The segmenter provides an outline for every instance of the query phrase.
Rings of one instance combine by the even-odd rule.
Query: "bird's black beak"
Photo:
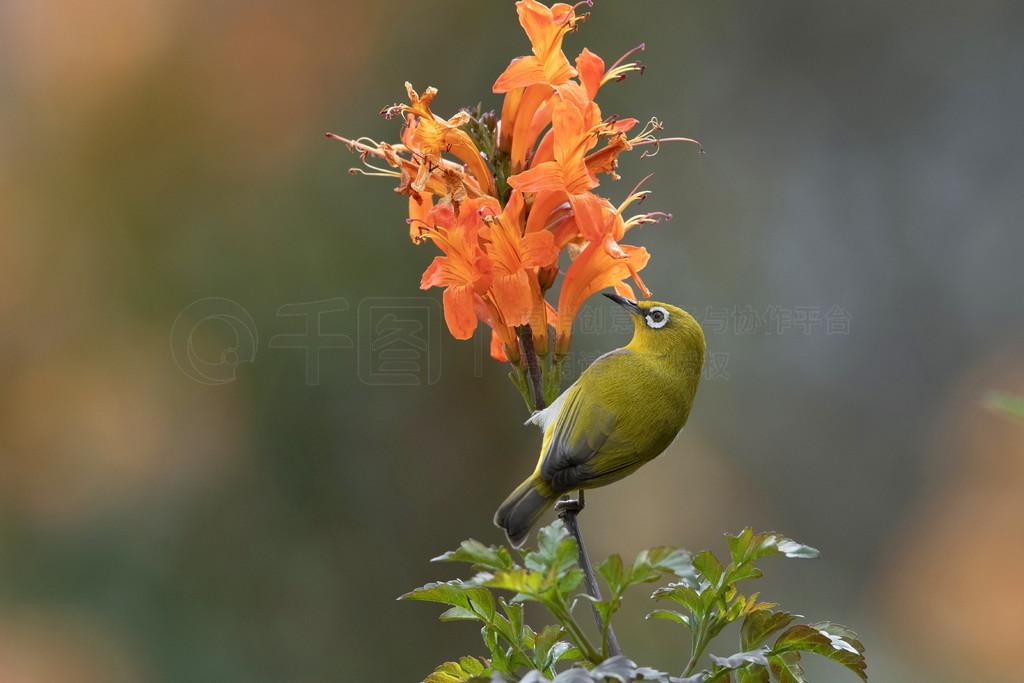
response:
[[[643,314],[636,301],[620,296],[616,294],[604,293],[605,296],[620,305],[633,315],[641,316]]]

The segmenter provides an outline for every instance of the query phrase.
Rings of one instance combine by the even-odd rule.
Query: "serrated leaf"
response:
[[[723,572],[721,564],[714,555],[708,549],[698,554],[693,561],[693,565],[708,582],[713,586],[717,586]]]
[[[679,677],[671,677],[668,679],[669,683],[702,683],[707,679],[708,675],[706,672],[702,671],[694,675],[685,678]]]
[[[460,658],[459,663],[463,671],[473,676],[480,676],[484,674],[485,668],[480,661],[473,657],[467,656]]]
[[[731,559],[732,563],[739,565],[746,561],[748,552],[754,535],[751,527],[745,527],[737,536],[726,535],[727,542],[729,546]]]
[[[556,647],[560,643],[559,639],[564,635],[564,629],[556,625],[549,625],[533,638],[533,663],[536,668],[546,673],[550,672],[557,661],[560,653]],[[561,651],[568,647],[568,643],[562,642],[563,647]]]
[[[800,659],[799,652],[791,651],[776,655],[769,655],[769,671],[773,682],[780,683],[808,683],[804,677],[804,671],[799,663]]]
[[[751,563],[748,562],[737,566],[731,563],[725,572],[725,583],[734,583],[743,580],[759,578],[763,576],[763,572]]]
[[[654,591],[652,597],[660,600],[665,599],[673,601],[683,605],[696,615],[703,614],[705,607],[700,595],[692,588],[680,583],[675,584],[670,584]]]
[[[745,650],[750,650],[761,645],[774,633],[788,626],[797,616],[783,611],[773,611],[766,609],[747,613],[741,628],[741,647]]]
[[[650,667],[637,667],[633,673],[634,677],[640,677],[632,679],[635,680],[666,681],[667,673]]]
[[[503,672],[512,673],[515,671],[510,668],[508,659],[505,648],[501,645],[497,630],[492,626],[484,626],[481,632],[484,642],[490,654],[490,665],[493,670],[497,672]]]
[[[468,596],[468,591],[472,589],[467,587],[461,582],[456,580],[455,581],[430,583],[400,596],[398,600],[416,600],[445,603],[470,609],[471,605]]]
[[[424,679],[424,683],[450,683],[467,681],[488,680],[480,677],[491,675],[492,671],[484,666],[476,657],[461,657],[459,662],[446,662],[439,666],[429,675]]]
[[[670,572],[679,577],[696,578],[696,572],[692,560],[692,554],[684,550],[668,547],[657,547],[649,550],[642,551],[638,556],[634,566],[639,565],[643,562],[657,570]]]
[[[454,606],[449,609],[440,615],[439,619],[442,621],[467,620],[481,620],[481,617],[474,612],[465,608],[457,606]]]
[[[748,665],[737,671],[738,679],[738,683],[768,683],[771,681],[767,666]]]
[[[759,559],[770,555],[781,554],[791,558],[815,559],[821,554],[818,550],[798,543],[781,535],[773,533],[756,535],[752,544],[751,560]]]
[[[568,646],[563,650],[561,651],[556,660],[556,661],[567,660],[582,660],[583,658],[582,652],[577,648],[567,643],[561,641],[552,648],[553,651],[559,648],[563,645]]]
[[[609,588],[613,594],[621,594],[625,587],[625,580],[623,562],[621,557],[617,554],[612,554],[598,567],[598,571],[608,584]]]
[[[691,620],[689,616],[673,610],[668,610],[658,609],[646,615],[645,619],[660,619],[674,621],[682,624],[692,629],[690,622]]]
[[[527,673],[520,681],[520,683],[542,683],[549,682],[552,680],[544,676],[540,671],[534,670]]]
[[[598,612],[604,624],[608,623],[612,615],[618,608],[621,603],[619,599],[605,600],[600,600],[584,593],[576,597],[586,600],[592,603],[594,607]]]
[[[546,573],[553,569],[559,579],[576,566],[578,554],[578,547],[576,542],[567,532],[561,520],[556,520],[553,524],[542,528],[538,533],[538,549],[527,553],[524,558],[524,563],[527,568],[537,572]]]
[[[469,602],[469,609],[481,615],[487,621],[492,620],[496,609],[494,596],[488,589],[481,587],[473,587],[466,590],[466,596]]]
[[[502,546],[486,546],[473,538],[462,542],[457,550],[447,552],[431,560],[432,562],[451,561],[458,561],[472,563],[475,569],[484,569],[494,571],[506,571],[516,568],[516,564],[512,559],[508,550]]]
[[[866,652],[863,644],[859,641],[856,633],[850,629],[842,625],[827,621],[823,621],[810,624],[811,628],[817,629],[833,636],[838,636],[850,644],[859,652]]]
[[[814,625],[795,625],[783,632],[776,641],[772,651],[787,650],[798,650],[818,654],[845,666],[858,675],[862,680],[867,680],[866,671],[866,662],[863,655],[863,645],[853,637],[848,641],[840,635],[832,633],[824,628],[816,628],[816,626],[822,626],[852,634],[849,630],[827,622]]]
[[[553,683],[595,683],[596,679],[586,670],[581,668],[571,668],[559,674],[553,679]],[[529,683],[524,677],[521,683]]]
[[[509,623],[512,634],[515,640],[511,642],[521,642],[525,633],[524,614],[524,606],[520,603],[510,603],[501,598],[500,603]]]
[[[768,648],[759,648],[755,650],[737,653],[728,657],[719,657],[712,654],[709,655],[710,659],[717,665],[726,669],[737,669],[747,664],[754,664],[767,666],[768,662],[766,656]]]
[[[809,559],[817,559],[820,555],[820,551],[814,548],[796,542],[789,539],[783,539],[777,542],[778,551],[790,558]]]
[[[482,584],[487,587],[509,590],[528,596],[533,596],[539,593],[544,581],[544,576],[540,573],[528,571],[524,569],[516,569],[511,571],[495,573],[490,579]]]
[[[610,679],[624,683],[628,683],[633,680],[637,668],[635,663],[622,655],[618,655],[607,659],[590,671],[593,678],[597,680],[603,680]]]
[[[573,568],[565,573],[558,581],[558,589],[565,595],[569,595],[579,587],[583,581],[585,576],[583,571],[578,568]]]

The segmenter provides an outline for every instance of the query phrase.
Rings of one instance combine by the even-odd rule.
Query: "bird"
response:
[[[634,336],[629,344],[598,357],[575,382],[544,409],[534,412],[526,424],[536,424],[544,431],[540,455],[534,472],[508,496],[495,513],[494,524],[503,529],[511,546],[520,548],[539,517],[565,493],[603,486],[623,478],[663,452],[675,438],[687,421],[701,377],[706,344],[702,328],[690,314],[678,307],[654,301],[637,301],[614,294],[604,294],[628,311],[634,324]]]

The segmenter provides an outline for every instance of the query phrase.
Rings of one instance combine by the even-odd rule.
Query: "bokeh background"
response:
[[[403,81],[441,89],[435,108],[448,116],[464,105],[499,106],[489,86],[511,58],[529,51],[510,2],[94,0],[2,0],[0,9],[0,680],[7,682],[212,681],[414,681],[444,660],[482,651],[473,625],[436,623],[436,606],[394,601],[400,593],[459,570],[427,561],[467,537],[498,543],[492,510],[531,468],[539,439],[503,369],[485,356],[485,338],[458,343],[439,325],[437,293],[417,289],[432,248],[411,245],[392,181],[347,175],[357,159],[323,132],[395,140],[398,126],[376,112],[404,98]],[[656,158],[622,160],[622,182],[602,185],[617,200],[651,171],[649,208],[672,212],[676,219],[630,235],[654,254],[644,277],[659,298],[687,305],[705,324],[718,365],[703,385],[688,428],[667,454],[619,485],[593,493],[582,521],[593,555],[631,554],[652,544],[724,550],[723,532],[777,530],[823,551],[818,561],[768,560],[761,594],[812,620],[833,619],[861,633],[874,681],[1019,681],[1013,660],[1024,632],[1024,425],[985,409],[989,389],[1024,392],[1024,5],[1013,0],[867,2],[597,1],[591,20],[565,42],[570,57],[587,45],[610,61],[642,41],[647,74],[602,89],[603,112],[664,120],[667,134],[700,138],[708,152],[667,144]],[[686,640],[677,625],[639,619],[651,605],[639,589],[627,603],[618,634],[633,659],[674,672],[682,668]],[[433,326],[419,356],[375,356],[378,324],[387,309]],[[602,302],[592,301],[577,332],[577,365],[628,338]],[[830,664],[810,670],[817,680],[855,680]]]

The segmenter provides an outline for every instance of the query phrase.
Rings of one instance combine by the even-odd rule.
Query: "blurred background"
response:
[[[428,561],[466,538],[500,542],[492,511],[532,467],[540,440],[503,368],[486,356],[486,337],[457,343],[442,326],[439,292],[417,289],[433,248],[412,246],[392,180],[348,175],[357,158],[323,132],[396,141],[399,127],[376,112],[405,98],[403,82],[440,88],[434,109],[448,117],[464,105],[501,106],[489,87],[511,59],[530,50],[510,2],[93,0],[1,0],[0,25],[0,680],[7,682],[180,681],[415,681],[446,660],[483,652],[474,625],[437,623],[438,606],[394,600],[425,581],[453,578],[461,568]],[[822,550],[820,561],[767,560],[761,595],[813,620],[831,619],[857,630],[867,648],[874,681],[1017,681],[1008,658],[1024,639],[1024,424],[988,411],[982,401],[989,389],[1024,392],[1024,4],[1010,0],[825,3],[791,0],[766,3],[597,0],[591,20],[565,42],[570,58],[586,45],[611,62],[642,41],[647,74],[604,87],[599,101],[605,114],[663,119],[666,135],[696,137],[707,149],[667,144],[654,159],[623,158],[621,182],[601,184],[615,202],[652,171],[646,210],[671,211],[676,219],[630,235],[654,254],[644,276],[657,298],[685,305],[705,324],[712,359],[687,429],[666,454],[629,479],[591,495],[581,522],[595,556],[659,545],[725,551],[724,532],[775,530]],[[644,664],[678,673],[687,641],[677,624],[641,621],[652,603],[637,589],[617,627],[628,654]],[[607,302],[593,300],[578,321],[574,369],[629,338]],[[807,668],[815,680],[856,680],[828,662]]]

